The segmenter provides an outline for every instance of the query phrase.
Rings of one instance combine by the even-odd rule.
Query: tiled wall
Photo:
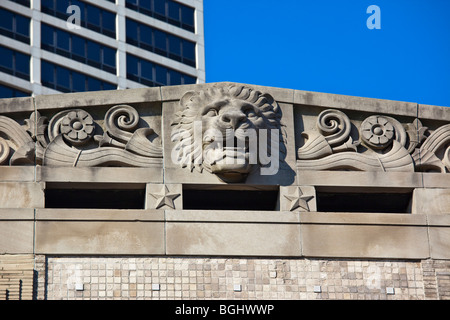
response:
[[[434,272],[433,263],[425,261],[381,261],[306,259],[211,258],[159,257],[62,257],[38,256],[36,265],[39,269],[38,288],[38,299],[60,300],[65,299],[181,299],[189,300],[200,299],[330,299],[393,299],[398,300],[415,299],[419,300],[445,298],[445,295],[433,294],[433,290],[438,291],[438,286],[424,286],[424,277],[434,277],[436,284],[439,280]],[[450,270],[450,262],[440,266],[441,272]]]

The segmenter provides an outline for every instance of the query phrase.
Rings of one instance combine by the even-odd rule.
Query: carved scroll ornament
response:
[[[443,173],[450,170],[450,125],[444,125],[433,132],[430,136],[426,137],[427,128],[422,126],[421,122],[417,119],[413,122],[404,126],[394,118],[383,115],[374,115],[365,119],[359,127],[359,134],[360,140],[354,141],[350,135],[351,121],[342,111],[329,109],[319,114],[316,126],[318,131],[303,132],[302,136],[306,138],[305,144],[297,150],[297,168],[303,170],[347,170],[370,171],[402,171],[406,172],[421,171],[437,171]]]
[[[94,166],[127,166],[146,167],[161,164],[162,152],[161,144],[155,140],[157,134],[150,128],[139,128],[138,123],[140,118],[136,110],[129,105],[113,106],[105,115],[105,130],[103,135],[94,135],[98,126],[91,115],[84,110],[80,109],[63,110],[54,115],[49,121],[38,112],[34,112],[25,122],[24,126],[9,118],[0,115],[0,164],[5,164],[8,160],[10,165],[27,164],[40,164],[50,166],[75,166],[79,167]]]
[[[7,163],[11,165],[15,165],[34,164],[35,159],[34,142],[32,138],[23,127],[13,120],[4,116],[0,116],[0,165]]]

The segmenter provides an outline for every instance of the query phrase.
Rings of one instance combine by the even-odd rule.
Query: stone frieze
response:
[[[139,114],[133,107],[126,105],[118,105],[109,109],[105,116],[103,135],[95,135],[97,124],[89,113],[82,109],[71,109],[58,112],[49,120],[38,112],[32,113],[29,119],[25,119],[25,125],[21,126],[16,121],[4,116],[0,116],[0,132],[7,138],[0,138],[0,164],[18,165],[37,164],[48,166],[92,167],[99,166],[147,167],[161,163],[162,153],[162,147],[160,143],[155,143],[152,139],[156,135],[152,128],[144,127],[139,127]]]
[[[142,120],[142,108],[136,108],[132,105],[118,104],[98,110],[91,106],[59,109],[53,112],[46,110],[44,117],[37,109],[26,117],[5,115],[0,115],[0,166],[39,165],[53,167],[99,167],[104,166],[127,167],[161,167],[163,155],[162,137],[168,139],[166,146],[171,148],[171,159],[165,159],[165,167],[170,160],[186,175],[195,174],[215,176],[224,183],[245,182],[249,174],[270,175],[282,166],[294,167],[298,170],[327,170],[405,172],[450,172],[450,124],[440,124],[430,129],[417,118],[405,119],[392,114],[372,113],[368,110],[351,112],[343,110],[310,106],[308,115],[316,125],[298,126],[299,119],[284,115],[280,103],[262,89],[244,85],[224,83],[183,91],[176,100],[180,111],[172,114],[167,114],[169,126],[162,130],[159,117],[156,121],[159,127],[156,133],[153,126]],[[296,108],[298,114],[302,115],[306,107],[302,105],[289,105],[285,103],[284,108]],[[287,154],[293,154],[291,162],[287,161]],[[299,136],[304,138],[301,144],[297,141]]]

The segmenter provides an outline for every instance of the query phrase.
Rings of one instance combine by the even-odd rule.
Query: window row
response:
[[[30,19],[26,17],[16,13],[0,8],[0,34],[14,39],[28,44],[30,43]]]
[[[14,2],[27,7],[30,7],[30,0],[10,0],[8,1]]]
[[[195,33],[194,11],[196,11],[192,8],[172,0],[126,0],[126,7],[157,19],[182,28]]]
[[[104,90],[114,90],[118,87],[115,85],[70,69],[60,66],[44,60],[41,60],[41,81],[44,86],[63,92],[78,92]]]
[[[67,20],[73,13],[71,12],[67,13],[67,10],[70,5],[74,5],[79,6],[81,18],[80,25],[91,30],[98,32],[110,37],[115,38],[115,13],[105,10],[93,5],[77,0],[41,0],[41,11],[61,19]]]
[[[41,30],[41,45],[42,49],[47,50],[72,59],[92,66],[114,74],[116,73],[116,53],[115,49],[111,48],[90,40],[83,38],[71,33],[53,27],[46,24],[42,23]]]
[[[0,46],[0,71],[4,72],[23,79],[28,80],[30,79],[30,56],[10,49],[2,46]]]
[[[30,96],[31,94],[5,85],[1,84],[0,85],[0,99],[6,98],[25,97]]]
[[[126,39],[127,43],[137,46],[141,48],[183,63],[194,67],[196,66],[195,43],[167,33],[165,32],[140,23],[130,19],[126,19]]]
[[[160,65],[135,56],[127,54],[127,78],[145,85],[150,86],[180,85],[185,84],[196,84],[196,78],[166,67]]]

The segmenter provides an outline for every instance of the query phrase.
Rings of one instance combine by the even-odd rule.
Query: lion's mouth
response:
[[[241,168],[245,164],[249,162],[249,144],[247,139],[241,140],[234,138],[232,145],[227,145],[227,141],[204,141],[203,148],[205,159],[211,166],[217,165],[222,166],[227,165],[227,167],[232,168],[234,165],[236,168]]]

